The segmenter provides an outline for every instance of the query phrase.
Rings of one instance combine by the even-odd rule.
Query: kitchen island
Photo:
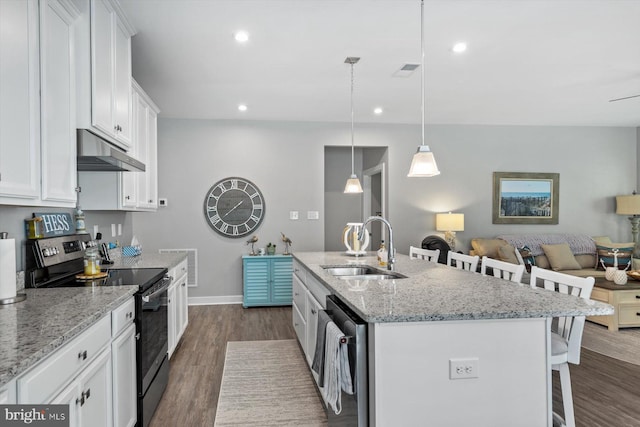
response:
[[[395,271],[408,277],[400,279],[378,280],[345,279],[332,276],[323,267],[331,266],[364,265],[376,266],[375,256],[353,257],[338,253],[310,252],[294,254],[294,259],[304,268],[306,276],[319,282],[368,324],[369,422],[371,426],[408,425],[460,426],[551,426],[551,367],[549,363],[551,319],[557,316],[594,316],[611,314],[614,309],[609,305],[581,299],[448,267],[398,255]],[[460,362],[476,366],[471,378],[452,379],[451,365]]]

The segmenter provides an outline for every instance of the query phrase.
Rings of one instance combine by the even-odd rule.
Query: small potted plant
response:
[[[276,250],[276,245],[269,242],[266,248],[267,255],[274,255]]]

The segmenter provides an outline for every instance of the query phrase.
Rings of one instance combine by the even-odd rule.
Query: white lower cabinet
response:
[[[168,289],[168,352],[169,358],[171,358],[188,324],[188,310],[187,271],[187,261],[186,259],[168,273],[174,278],[172,283]]]
[[[319,301],[324,301],[329,292],[322,284],[316,280],[294,259],[293,270],[293,306],[292,315],[293,326],[308,363],[310,367],[313,362],[317,337],[317,329],[319,312],[325,308],[325,304]]]
[[[307,292],[307,297],[306,330],[306,347],[307,351],[306,354],[307,360],[310,366],[312,365],[316,346],[317,336],[318,314],[320,310],[323,310],[323,306],[316,300],[310,292]]]
[[[112,332],[113,340],[111,346],[113,373],[112,377],[113,383],[113,427],[134,427],[137,421],[136,349],[135,308],[135,299],[131,298],[128,302],[112,312]]]
[[[70,427],[82,426],[89,427],[134,427],[137,421],[136,358],[135,306],[134,298],[132,297],[111,312],[104,316],[89,328],[0,390],[0,403],[37,404],[69,404]]]
[[[107,427],[112,425],[112,407],[111,352],[109,347],[106,347],[93,362],[52,400],[52,404],[69,404],[70,427],[83,426]]]
[[[16,383],[14,379],[0,388],[0,405],[12,404],[16,404]]]

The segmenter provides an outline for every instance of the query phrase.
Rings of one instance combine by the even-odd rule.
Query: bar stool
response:
[[[579,364],[580,358],[581,343],[585,320],[585,316],[567,316],[558,318],[557,331],[552,331],[551,338],[551,362],[553,370],[559,371],[564,411],[564,419],[553,411],[553,420],[568,427],[575,427],[575,419],[572,396],[571,381],[568,363]],[[531,270],[530,287],[537,288],[539,279],[545,289],[565,294],[572,295],[589,300],[595,281],[593,277],[583,278],[548,270],[533,266]]]

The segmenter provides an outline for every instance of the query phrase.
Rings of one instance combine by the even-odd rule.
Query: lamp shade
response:
[[[464,214],[460,213],[440,213],[436,215],[436,231],[464,231]]]
[[[355,174],[352,174],[348,180],[347,181],[345,186],[344,193],[351,194],[359,193],[363,193],[363,189],[362,188],[359,180]]]
[[[628,195],[616,196],[616,214],[625,215],[640,215],[640,195],[632,194],[634,195]]]
[[[410,177],[432,177],[440,174],[433,154],[427,145],[421,145],[416,153],[413,157],[409,172],[407,176]]]

